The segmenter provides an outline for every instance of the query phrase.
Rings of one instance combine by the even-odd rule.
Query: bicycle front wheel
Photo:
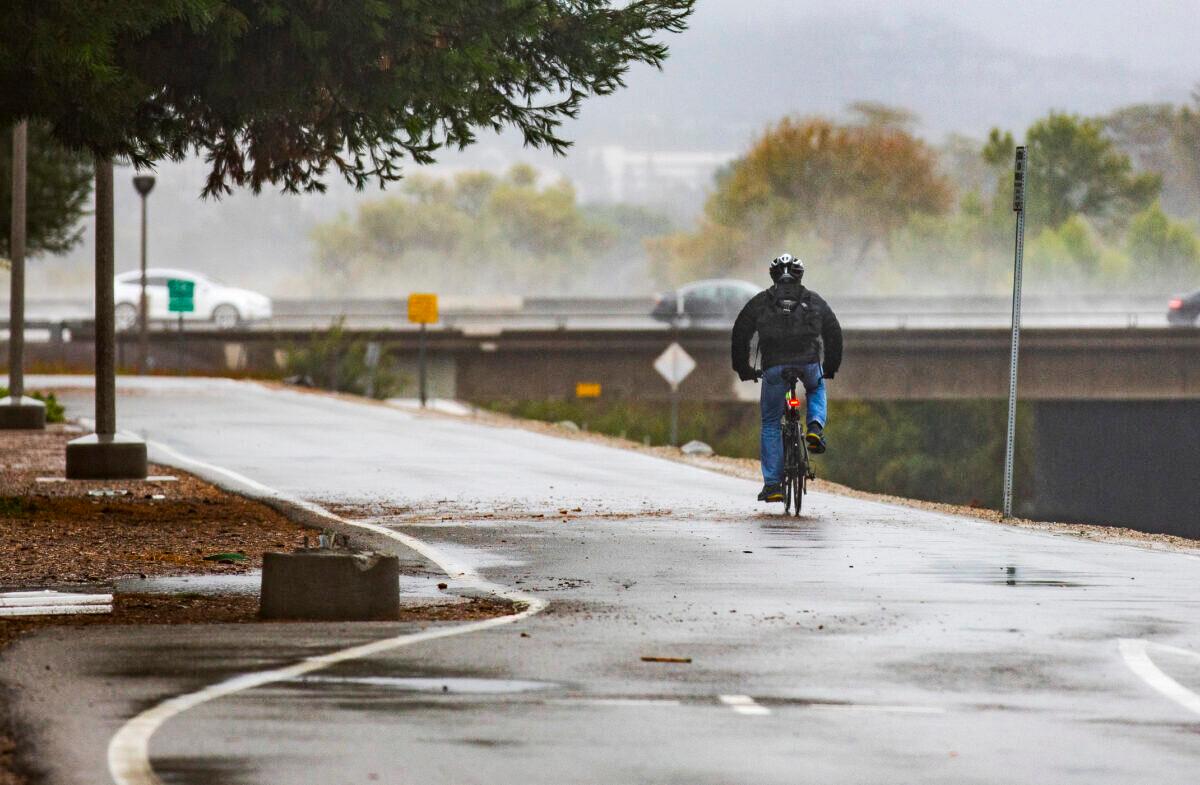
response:
[[[782,425],[781,432],[781,439],[784,459],[783,464],[783,473],[781,478],[783,489],[785,509],[785,514],[790,513],[792,502],[792,489],[791,478],[795,463],[792,440],[789,438],[791,429],[790,423],[785,421]]]
[[[794,478],[795,489],[794,494],[797,500],[795,504],[795,515],[799,517],[804,494],[805,496],[807,489],[807,481],[810,470],[810,455],[803,436],[798,434],[796,449],[796,472]]]
[[[789,494],[793,499],[794,516],[800,517],[803,499],[805,491],[805,477],[803,471],[798,471],[793,477],[789,478]]]

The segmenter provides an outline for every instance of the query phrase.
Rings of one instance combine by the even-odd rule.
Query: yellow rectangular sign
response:
[[[600,383],[588,382],[576,382],[576,398],[597,398],[601,396],[602,387]]]
[[[438,300],[436,294],[422,293],[409,294],[408,303],[408,320],[413,323],[424,324],[432,324],[438,322]]]

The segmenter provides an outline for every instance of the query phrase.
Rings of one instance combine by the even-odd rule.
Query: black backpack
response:
[[[811,293],[799,283],[777,284],[769,288],[767,303],[757,320],[760,346],[778,348],[786,346],[801,352],[814,346],[820,337],[821,325],[821,316],[811,300]]]

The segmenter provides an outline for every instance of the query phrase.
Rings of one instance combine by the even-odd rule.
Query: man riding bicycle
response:
[[[840,366],[842,355],[842,331],[834,312],[819,295],[800,284],[805,269],[801,260],[785,253],[773,260],[769,269],[774,285],[755,296],[743,307],[732,329],[732,365],[742,381],[762,379],[760,402],[761,414],[761,437],[760,454],[764,486],[758,497],[761,502],[784,502],[782,483],[784,456],[780,424],[790,383],[786,373],[792,368],[804,387],[807,400],[807,444],[811,453],[824,453],[827,445],[823,434],[827,407],[825,379],[832,379]],[[758,337],[758,352],[761,357],[761,371],[756,370],[750,354],[751,340],[756,333]]]

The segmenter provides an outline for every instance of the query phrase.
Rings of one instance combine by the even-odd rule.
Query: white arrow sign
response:
[[[679,384],[696,368],[696,362],[678,343],[674,342],[654,361],[654,368],[668,383],[673,391],[677,389]]]

